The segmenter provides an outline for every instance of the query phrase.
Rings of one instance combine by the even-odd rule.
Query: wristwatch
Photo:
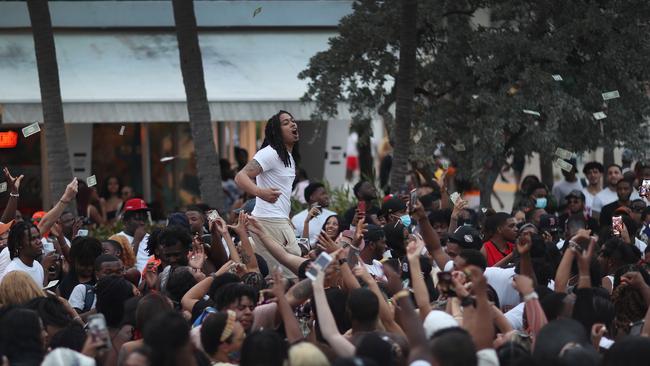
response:
[[[523,296],[524,302],[528,302],[529,300],[538,299],[540,299],[539,298],[538,294],[534,291],[528,294]]]

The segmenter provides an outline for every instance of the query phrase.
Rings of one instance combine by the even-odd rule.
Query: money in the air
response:
[[[124,135],[125,130],[125,126],[123,125],[122,125],[119,132],[119,135],[122,135],[120,136]]]
[[[5,192],[7,189],[7,183],[5,182],[1,183],[0,184],[0,193]]]
[[[93,176],[89,176],[86,180],[87,186],[90,187],[95,186],[97,184],[97,180],[95,175],[91,175]]]
[[[613,91],[602,93],[602,97],[604,101],[608,101],[607,100],[619,98],[620,96],[619,92],[616,90],[614,91]]]
[[[452,145],[452,148],[454,148],[454,150],[461,152],[466,150],[465,145],[460,142],[458,142],[454,145]]]
[[[596,120],[601,120],[607,118],[607,115],[603,112],[597,112],[592,114]]]
[[[25,138],[37,133],[40,132],[40,127],[37,121],[36,123],[30,124],[30,125],[23,128],[22,129],[22,133]]]
[[[563,159],[568,160],[572,158],[573,157],[573,153],[569,151],[562,148],[557,148],[555,152],[555,155],[560,158]]]
[[[176,157],[172,156],[167,156],[169,157],[164,157],[160,159],[160,162],[165,162],[173,160]]]
[[[560,169],[561,169],[568,172],[572,171],[573,167],[573,165],[569,163],[562,159],[556,159],[555,161],[556,165],[560,167]]]
[[[561,75],[557,74],[553,75],[552,76],[553,80],[558,81],[563,81],[563,79]]]
[[[524,109],[523,112],[523,113],[536,116],[539,117],[542,115],[539,112],[531,110]]]

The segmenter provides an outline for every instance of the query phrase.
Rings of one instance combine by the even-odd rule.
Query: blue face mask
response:
[[[542,209],[546,208],[547,204],[547,198],[543,197],[541,198],[537,198],[536,201],[535,207],[538,208]]]
[[[406,214],[400,217],[400,220],[404,226],[408,228],[411,224],[411,219],[410,215]]]

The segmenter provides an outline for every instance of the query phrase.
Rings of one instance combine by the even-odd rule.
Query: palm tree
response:
[[[417,26],[417,0],[401,0],[400,37],[399,70],[396,82],[396,109],[395,142],[390,184],[392,191],[396,191],[404,184],[406,175],[408,171],[408,164],[410,149],[410,136],[416,73]]]
[[[212,207],[221,208],[223,202],[223,193],[218,155],[212,138],[211,117],[206,93],[203,68],[198,36],[193,0],[172,0],[180,58],[180,63],[186,95],[189,118],[197,161],[197,168],[200,185],[201,196],[203,201]]]
[[[50,14],[47,0],[27,0],[27,4],[32,28],[42,104],[44,128],[44,136],[47,155],[50,200],[60,197],[63,193],[67,185],[72,179],[72,173],[64,124],[64,119],[55,46]]]

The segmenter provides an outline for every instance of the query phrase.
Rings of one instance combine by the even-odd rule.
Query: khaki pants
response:
[[[280,218],[262,218],[256,217],[256,219],[268,234],[289,253],[297,256],[301,256],[301,251],[296,239],[295,232],[291,223],[288,219]],[[270,273],[278,266],[281,267],[286,278],[294,279],[298,276],[280,264],[267,250],[260,240],[255,234],[250,233],[255,243],[255,251],[266,260]]]

